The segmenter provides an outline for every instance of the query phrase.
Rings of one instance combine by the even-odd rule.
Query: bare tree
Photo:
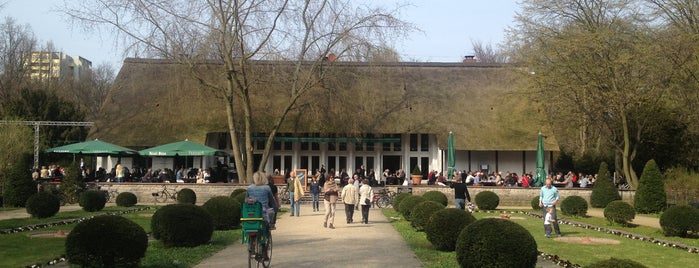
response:
[[[490,44],[484,44],[479,41],[472,41],[472,45],[474,52],[475,57],[479,62],[484,63],[507,63],[507,58],[506,54],[499,50],[495,48]]]
[[[354,6],[345,0],[259,0],[237,1],[212,0],[200,1],[179,0],[167,1],[145,0],[94,0],[90,1],[65,1],[63,12],[87,27],[100,27],[112,31],[124,41],[128,51],[172,60],[188,68],[190,74],[204,88],[212,91],[225,100],[228,125],[236,168],[242,181],[251,178],[252,173],[263,168],[266,164],[274,137],[290,111],[295,108],[300,97],[321,83],[331,62],[324,59],[333,52],[340,60],[359,45],[367,47],[383,44],[401,32],[409,29],[409,25],[396,18],[393,11],[365,6]],[[262,60],[282,60],[291,67],[285,77],[286,90],[274,97],[287,99],[270,128],[265,130],[268,135],[260,166],[253,167],[253,145],[252,134],[256,119],[251,108],[254,104],[250,97],[261,85],[255,80],[265,76],[255,68],[255,63]]]
[[[4,22],[0,24],[0,100],[6,100],[16,93],[17,93],[27,76],[26,64],[29,62],[30,52],[33,51],[36,45],[36,39],[31,29],[28,25],[17,25],[13,18],[7,17]]]

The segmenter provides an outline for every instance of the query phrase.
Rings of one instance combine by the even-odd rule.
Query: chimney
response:
[[[463,63],[475,63],[479,62],[475,59],[475,56],[471,55],[466,55],[465,57],[464,55]]]

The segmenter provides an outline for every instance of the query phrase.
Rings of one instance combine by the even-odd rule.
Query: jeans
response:
[[[561,233],[558,222],[557,221],[558,220],[556,210],[556,206],[554,205],[543,205],[542,208],[542,216],[545,216],[547,212],[547,206],[553,207],[552,216],[553,219],[555,219],[557,220],[551,223],[556,234],[560,236],[561,234]]]
[[[320,210],[319,209],[319,194],[312,194],[312,203],[314,211]]]
[[[294,200],[294,192],[289,192],[290,208],[290,215],[292,216],[296,215],[300,215],[300,202]],[[294,211],[294,207],[295,209],[295,214]]]
[[[328,221],[331,225],[334,224],[335,212],[336,208],[336,204],[334,203],[332,203],[326,200],[324,200],[324,206],[326,211],[325,216],[325,222],[328,223]]]
[[[362,217],[362,219],[363,223],[368,224],[368,219],[370,207],[370,205],[361,205]]]
[[[345,212],[347,221],[347,223],[349,223],[353,222],[353,217],[355,206],[354,204],[344,204],[345,208]]]
[[[465,199],[455,199],[455,205],[457,209],[465,210]]]

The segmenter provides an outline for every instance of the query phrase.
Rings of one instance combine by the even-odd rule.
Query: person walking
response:
[[[293,172],[291,175],[287,183],[287,191],[289,194],[289,199],[291,204],[290,207],[290,216],[295,216],[300,217],[300,204],[299,199],[303,196],[304,192],[303,187],[300,182]]]
[[[319,211],[319,202],[320,186],[318,180],[318,178],[314,176],[312,179],[310,186],[310,191],[312,195],[312,200],[313,212]]]
[[[358,202],[359,198],[358,192],[353,184],[354,180],[350,179],[347,185],[343,187],[341,195],[344,204],[347,224],[353,223],[353,217],[355,206]]]
[[[369,184],[369,180],[365,178],[362,182],[362,186],[361,186],[359,191],[360,197],[360,202],[362,214],[362,221],[364,224],[368,224],[369,208],[370,210],[371,205],[371,201],[373,198],[373,192],[372,188]]]
[[[469,205],[471,202],[471,198],[469,193],[467,187],[466,183],[463,182],[461,176],[457,176],[454,183],[450,184],[450,188],[454,188],[455,200],[455,204],[456,208],[460,209],[465,210],[466,206],[466,200],[468,200]]]
[[[324,221],[324,226],[331,229],[335,229],[334,225],[334,221],[336,208],[336,202],[338,198],[338,193],[336,185],[334,181],[327,181],[323,187],[325,191],[324,194],[324,206],[326,211]]]
[[[551,207],[551,216],[553,219],[557,219],[556,208],[557,203],[560,198],[558,190],[555,186],[552,185],[552,180],[546,178],[545,185],[541,187],[539,199],[539,205],[542,209],[542,216],[547,214],[547,210]],[[552,222],[554,231],[558,236],[562,236],[559,226],[558,221]]]

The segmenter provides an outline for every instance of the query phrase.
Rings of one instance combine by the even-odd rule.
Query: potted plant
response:
[[[419,166],[417,164],[413,169],[411,173],[411,178],[413,186],[414,185],[420,185],[421,182],[423,177],[422,173]]]

